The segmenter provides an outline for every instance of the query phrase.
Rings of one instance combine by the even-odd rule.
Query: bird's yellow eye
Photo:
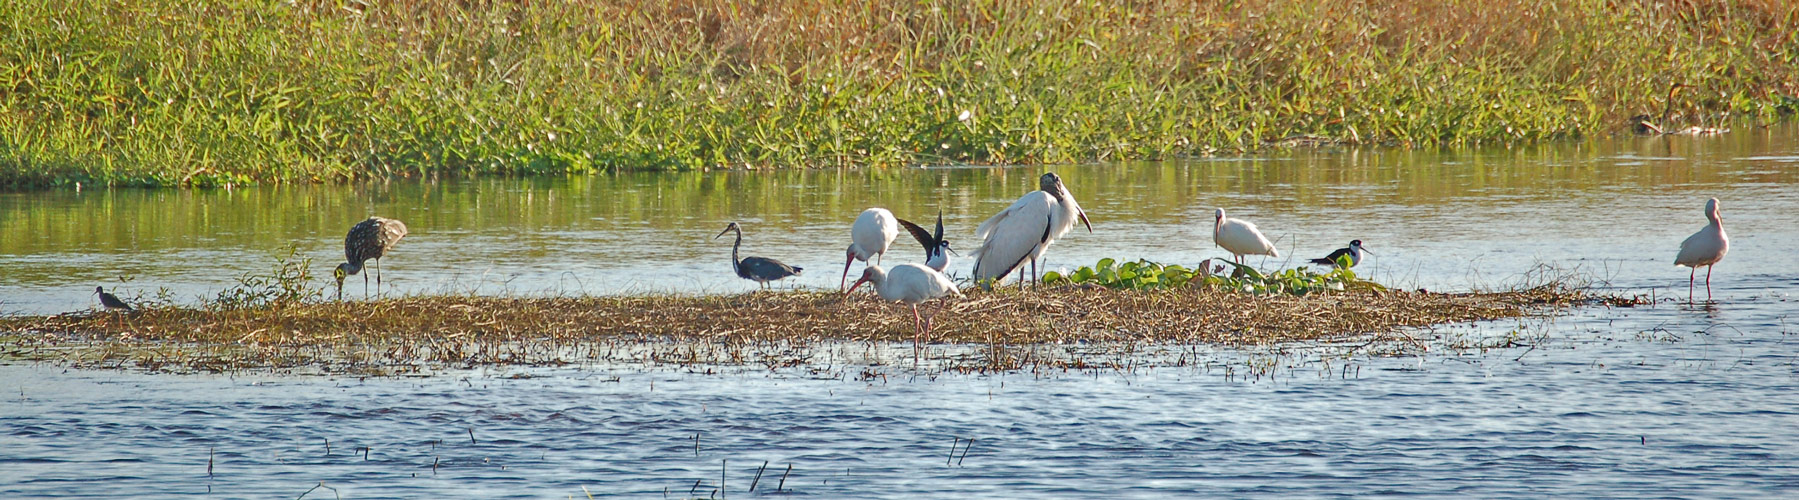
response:
[[[339,268],[340,269],[335,269],[333,274],[335,279],[340,282],[344,280],[347,276],[347,273],[343,269]]]

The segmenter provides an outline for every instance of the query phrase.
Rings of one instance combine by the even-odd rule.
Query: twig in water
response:
[[[955,456],[956,447],[960,442],[959,437],[952,436],[952,446],[946,458],[946,467],[951,464]]]
[[[434,476],[436,475],[438,470],[439,464],[439,457],[434,456],[433,463],[433,467],[432,472]]]
[[[759,482],[760,477],[762,477],[764,471],[769,462],[765,460],[764,464],[760,467],[748,491],[753,493],[756,487]]]
[[[207,471],[208,476],[211,477],[213,476],[214,463],[214,458],[215,452],[213,447],[209,447],[209,455]]]
[[[688,497],[692,497],[697,488],[701,483],[704,479],[696,479],[696,481],[690,490]]]
[[[581,486],[582,490],[589,500],[590,500],[594,499],[591,493],[585,486]]]
[[[331,446],[328,438],[324,438],[325,446],[326,450],[326,454],[328,457],[331,453]]]
[[[698,457],[700,449],[700,438],[702,433],[696,433],[693,438],[694,442],[694,452],[696,457]]]
[[[719,488],[717,490],[721,498],[724,496],[726,485],[726,466],[727,460],[721,458],[721,480]]]
[[[972,444],[975,440],[974,438],[970,438],[964,446],[962,456],[956,460],[956,465],[961,466],[963,461],[966,457],[968,453],[972,446]]]
[[[469,427],[467,430],[471,440],[471,444],[475,444],[477,443],[472,431],[472,427]]]
[[[777,492],[781,492],[784,487],[784,483],[788,476],[791,472],[793,468],[791,462],[781,478],[777,485]]]
[[[363,450],[364,451],[364,455],[365,461],[369,460],[369,456],[371,449],[371,447],[369,447],[365,446]]]
[[[341,494],[335,488],[327,486],[321,481],[319,484],[308,490],[298,497],[296,497],[296,500],[300,500],[315,490],[322,487],[330,490],[333,492],[337,499],[341,500]]]

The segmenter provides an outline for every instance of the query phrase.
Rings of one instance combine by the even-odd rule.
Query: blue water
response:
[[[1237,212],[1322,250],[1357,236],[1377,252],[1364,272],[1389,283],[1437,288],[1505,286],[1544,266],[1584,277],[1607,291],[1654,296],[1652,305],[1627,308],[1588,307],[1542,317],[1408,331],[1431,349],[1390,342],[1248,347],[1158,346],[1115,369],[969,374],[850,363],[783,369],[590,363],[561,368],[492,367],[417,378],[356,378],[265,374],[191,375],[69,369],[53,363],[0,363],[0,498],[97,498],[102,497],[335,498],[332,488],[345,498],[664,498],[784,495],[824,498],[1478,497],[1799,498],[1799,322],[1793,318],[1799,226],[1799,145],[1784,137],[1724,153],[1645,146],[1636,153],[1484,154],[1414,166],[1342,166],[1323,178],[1298,183],[1284,162],[1228,171],[1223,194],[1173,202],[1130,205],[1135,181],[1071,185],[1110,235],[1075,234],[1052,250],[1053,266],[1137,253],[1182,262],[1215,256],[1198,224],[1213,205],[1257,207]],[[1714,276],[1714,302],[1689,304],[1683,270],[1669,264],[1680,239],[1703,225],[1702,202],[1720,196],[1734,247]],[[29,309],[80,310],[83,298],[32,282],[5,289]],[[790,250],[825,260],[840,249],[837,228],[796,231]],[[703,236],[658,244],[683,269],[723,251]],[[461,242],[475,258],[421,237],[414,249],[447,260],[488,258],[478,230]],[[1153,177],[1160,167],[1115,166],[1064,178]],[[674,273],[676,281],[715,291],[751,284]],[[696,235],[746,214],[724,213],[691,222]],[[1254,177],[1255,195],[1233,194],[1228,185]],[[937,355],[979,352],[979,346],[936,346]],[[1139,221],[1118,213],[1121,207],[1148,207]],[[15,262],[54,260],[35,249]],[[1156,231],[1192,236],[1179,242],[1155,238]],[[835,286],[828,272],[803,286]],[[1217,167],[1191,163],[1174,171],[1206,172]]]

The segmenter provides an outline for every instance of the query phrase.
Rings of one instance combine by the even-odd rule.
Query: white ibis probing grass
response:
[[[1722,225],[1718,199],[1712,198],[1707,201],[1705,209],[1709,224],[1683,241],[1675,261],[1676,266],[1690,267],[1689,282],[1689,301],[1692,295],[1697,267],[1704,266],[1708,268],[1707,283],[1708,300],[1711,300],[1710,277],[1713,266],[1725,257],[1729,249],[1729,242]]]
[[[981,244],[973,253],[976,261],[972,278],[985,286],[1002,279],[1028,261],[1032,264],[1031,279],[1037,275],[1036,265],[1050,244],[1072,229],[1077,218],[1092,233],[1091,225],[1084,211],[1055,173],[1045,173],[1040,178],[1040,190],[1029,193],[1001,212],[988,219],[977,227],[975,236],[983,240]],[[1020,275],[1021,288],[1028,277]]]
[[[918,304],[949,295],[962,296],[954,283],[941,273],[919,264],[901,264],[888,271],[877,265],[867,265],[862,276],[845,293],[845,298],[864,282],[872,283],[880,297],[884,300],[905,303],[911,307],[915,320],[914,360],[917,364],[922,343],[928,336],[932,318],[919,316]]]
[[[736,222],[732,222],[714,238],[717,239],[727,233],[736,231],[736,238],[731,255],[733,270],[739,277],[758,282],[762,287],[766,288],[770,282],[798,275],[803,271],[802,267],[789,266],[777,260],[763,257],[749,257],[739,258],[739,251],[743,238],[741,229]]]
[[[846,261],[840,285],[842,291],[850,266],[856,261],[870,262],[873,258],[877,264],[887,251],[898,234],[899,222],[890,211],[880,208],[869,208],[862,212],[853,223],[851,230],[852,242],[846,250]]]
[[[337,266],[334,272],[339,300],[341,299],[343,282],[348,276],[360,273],[367,261],[373,260],[375,264],[377,295],[381,284],[379,260],[409,233],[405,224],[398,220],[372,216],[353,226],[345,238],[345,254],[347,262]],[[368,297],[368,275],[364,273],[365,283],[365,301]]]
[[[1215,212],[1215,221],[1214,236],[1215,244],[1233,254],[1233,259],[1241,265],[1246,255],[1264,255],[1279,257],[1278,252],[1275,247],[1258,229],[1253,223],[1240,219],[1227,218],[1225,210],[1219,207]]]
[[[944,239],[944,229],[941,212],[937,218],[934,232],[928,232],[921,227],[903,219],[897,219],[924,248],[926,253],[926,266],[940,272],[945,272],[949,263],[949,254],[954,252],[948,240]]]
[[[1348,256],[1348,267],[1353,267],[1359,264],[1364,251],[1372,252],[1363,247],[1361,240],[1357,239],[1350,242],[1348,247],[1338,249],[1329,254],[1325,257],[1311,260],[1310,263],[1326,266],[1335,267],[1340,266],[1339,259]]]

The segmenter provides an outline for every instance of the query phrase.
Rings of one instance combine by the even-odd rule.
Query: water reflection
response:
[[[884,206],[903,218],[928,221],[941,209],[952,238],[971,250],[973,226],[1030,190],[1042,168],[909,168],[905,169],[635,173],[549,179],[498,179],[335,186],[280,186],[227,190],[100,190],[0,194],[0,311],[50,312],[89,308],[91,285],[108,284],[139,293],[167,286],[185,301],[218,291],[246,272],[263,272],[291,246],[314,260],[322,285],[329,283],[329,267],[341,259],[341,238],[349,226],[371,214],[401,218],[413,232],[383,265],[390,282],[405,293],[512,293],[733,292],[751,289],[728,272],[729,244],[709,239],[730,220],[745,225],[745,250],[813,269],[793,285],[831,287],[826,272],[847,240],[847,226],[863,207]],[[1756,245],[1793,247],[1792,213],[1799,213],[1792,184],[1799,179],[1799,127],[1748,128],[1717,138],[1631,138],[1519,148],[1444,152],[1400,151],[1296,152],[1262,157],[1055,167],[1094,220],[1096,234],[1073,233],[1050,251],[1049,269],[1092,263],[1102,256],[1189,263],[1224,254],[1209,242],[1210,210],[1221,206],[1259,224],[1286,254],[1321,254],[1357,238],[1385,251],[1369,260],[1376,277],[1409,286],[1464,287],[1503,281],[1541,262],[1594,264],[1622,279],[1660,287],[1670,273],[1646,264],[1669,259],[1680,238],[1704,223],[1698,204],[1711,195],[1729,200],[1731,232],[1743,239],[1720,271],[1722,279],[1770,268],[1778,252],[1753,250]],[[1264,266],[1297,266],[1286,258],[1259,262]],[[951,270],[966,275],[966,261]]]

